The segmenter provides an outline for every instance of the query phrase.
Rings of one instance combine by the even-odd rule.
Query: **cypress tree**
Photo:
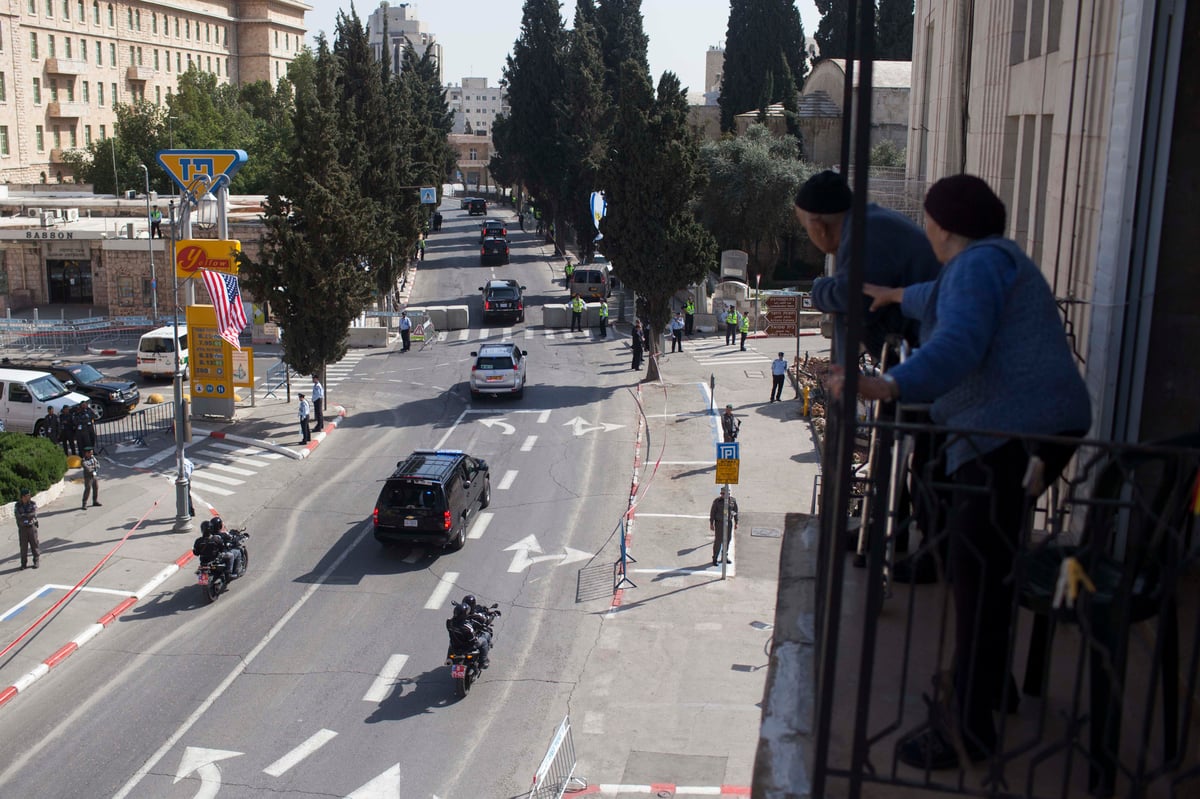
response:
[[[615,97],[620,89],[621,78],[620,73],[626,60],[633,59],[644,74],[649,76],[648,51],[648,37],[644,31],[640,0],[600,0],[594,14],[597,26],[603,62],[605,67],[605,88],[610,96]]]
[[[812,0],[815,6],[822,16],[814,37],[819,49],[820,58],[847,58],[847,46],[848,12],[845,0]]]
[[[807,73],[803,28],[796,6],[786,0],[732,0],[727,30],[722,83],[718,102],[721,108],[721,129],[726,132],[735,130],[735,116],[758,108],[763,115],[768,104],[780,103],[793,110],[798,107],[797,91]]]
[[[877,29],[878,33],[876,55],[879,60],[912,61],[912,55],[914,12],[914,0],[879,0],[878,8]]]

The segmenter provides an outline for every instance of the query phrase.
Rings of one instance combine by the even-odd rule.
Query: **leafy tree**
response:
[[[813,4],[821,15],[821,19],[814,37],[819,49],[820,59],[833,58],[843,59],[847,58],[848,4],[845,0],[813,0]]]
[[[752,271],[763,274],[773,267],[779,256],[781,238],[794,231],[793,198],[798,188],[815,170],[801,159],[796,140],[775,137],[764,125],[753,125],[741,136],[705,144],[700,150],[700,165],[708,180],[699,198],[699,216],[722,249],[743,249],[749,254]]]
[[[712,237],[695,219],[690,206],[702,182],[697,140],[687,124],[687,99],[676,75],[668,72],[661,78],[656,97],[652,92],[648,75],[635,59],[625,61],[604,183],[609,205],[604,222],[602,249],[612,262],[617,276],[641,297],[654,343],[669,318],[671,296],[703,277],[717,257]],[[648,378],[657,379],[656,361],[652,359]]]
[[[263,221],[266,228],[258,261],[241,256],[241,275],[251,293],[269,303],[273,316],[281,323],[285,361],[297,371],[309,374],[345,356],[349,323],[363,311],[370,297],[372,283],[364,242],[371,240],[367,212],[368,202],[359,195],[357,177],[342,159],[344,133],[339,98],[340,65],[321,36],[314,65],[302,64],[291,74],[297,82],[294,116],[295,145],[278,176],[279,191],[269,195]],[[303,52],[298,61],[312,58]]]
[[[876,59],[884,60],[911,61],[912,55],[914,12],[914,0],[878,0]]]
[[[128,189],[144,190],[145,177],[141,169],[142,163],[148,167],[151,189],[166,193],[170,190],[171,180],[157,165],[155,156],[159,149],[164,149],[167,138],[167,120],[164,108],[148,102],[143,101],[115,106],[116,120],[113,138],[94,140],[87,148],[68,151],[63,157],[78,182],[92,184],[94,193],[117,194]]]
[[[502,128],[502,157],[525,186],[536,197],[552,223],[557,219],[562,198],[562,178],[565,168],[565,156],[562,137],[555,115],[546,113],[564,100],[564,53],[565,31],[557,0],[525,0],[520,35],[507,59],[502,83],[507,87],[510,110],[509,124]]]
[[[758,108],[762,113],[770,104],[781,103],[794,113],[798,106],[798,89],[807,74],[803,27],[795,4],[786,0],[732,0],[727,30],[725,56],[719,104],[721,108],[721,130],[734,132],[736,115]]]
[[[906,163],[906,151],[890,141],[885,140],[874,146],[870,151],[869,164],[876,167],[889,167],[893,168],[904,167]]]
[[[590,194],[599,187],[599,178],[606,156],[612,109],[608,95],[604,90],[604,68],[599,43],[599,34],[595,24],[595,9],[590,0],[578,0],[573,31],[568,35],[565,62],[565,95],[555,108],[564,139],[564,162],[566,167],[563,178],[564,216],[571,224],[576,234],[576,245],[587,261],[594,250],[595,229],[590,206]]]

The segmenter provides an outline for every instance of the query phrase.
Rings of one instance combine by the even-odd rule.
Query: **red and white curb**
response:
[[[183,567],[194,555],[189,551],[161,571],[138,590],[120,602],[96,622],[89,626],[37,666],[6,688],[0,691],[0,707],[25,690],[72,654],[80,649],[106,628],[113,621],[154,590]]]
[[[751,795],[751,788],[747,786],[722,785],[718,786],[683,786],[670,783],[652,783],[648,784],[604,784],[590,785],[582,790],[569,792],[571,796],[633,794],[681,796],[741,797]]]
[[[298,449],[262,439],[258,439],[220,431],[211,431],[193,427],[193,436],[208,437],[261,448],[294,459],[303,459],[309,457],[324,439],[326,435],[332,432],[346,415],[345,407],[339,405],[334,408],[334,417],[328,421],[322,429],[313,433],[313,439]]]

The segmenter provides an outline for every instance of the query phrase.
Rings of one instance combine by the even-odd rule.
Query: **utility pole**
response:
[[[144,164],[139,164],[145,176],[145,189],[148,241],[148,246],[150,263],[151,283],[152,318],[157,324],[158,316],[158,306],[156,272],[154,259],[153,226],[151,218],[150,197],[150,187],[148,175],[148,167]]]

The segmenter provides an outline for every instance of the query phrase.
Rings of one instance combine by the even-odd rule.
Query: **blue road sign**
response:
[[[436,188],[420,188],[420,204],[436,204],[437,201],[436,196]]]
[[[156,155],[157,160],[183,192],[199,197],[208,191],[216,188],[218,179],[228,184],[248,159],[247,153],[239,149],[226,150],[161,150]]]
[[[717,460],[740,460],[739,449],[739,444],[736,442],[718,443],[716,446],[716,454]]]

